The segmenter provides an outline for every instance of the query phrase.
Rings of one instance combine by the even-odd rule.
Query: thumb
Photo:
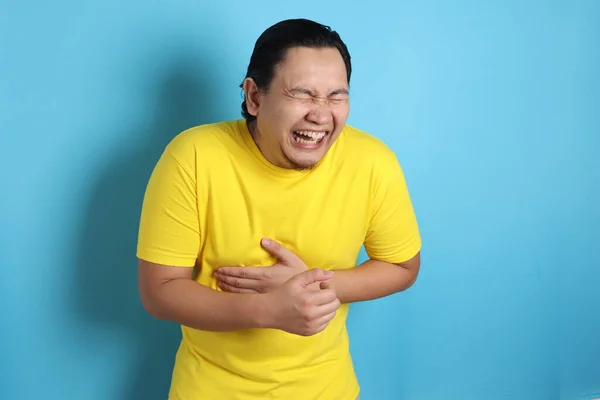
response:
[[[300,273],[296,275],[290,280],[295,284],[299,284],[303,286],[307,286],[312,284],[316,282],[320,282],[328,280],[333,277],[333,271],[327,271],[317,268]]]

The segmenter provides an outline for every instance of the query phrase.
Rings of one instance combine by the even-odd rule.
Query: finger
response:
[[[336,293],[332,290],[327,289],[325,290],[321,289],[321,290],[314,292],[310,292],[310,301],[312,305],[319,306],[329,304],[338,300]]]
[[[317,292],[321,290],[319,281],[315,283],[311,284],[306,287],[306,290],[309,292]]]
[[[338,299],[336,297],[336,299],[330,302],[316,307],[314,314],[313,314],[315,318],[320,318],[320,317],[337,311],[341,305]]]
[[[225,266],[218,268],[215,272],[215,276],[228,276],[241,278],[248,279],[261,279],[264,274],[263,268],[255,267],[239,267]]]
[[[294,253],[278,242],[274,240],[268,238],[264,238],[261,240],[261,244],[265,250],[278,259],[283,262],[296,262],[300,261],[299,257]]]
[[[333,287],[333,286],[330,281],[324,281],[319,283],[319,288],[324,290],[331,289],[332,291]]]
[[[315,268],[316,269],[308,270],[296,275],[289,280],[294,284],[298,284],[304,287],[312,284],[316,282],[325,281],[330,279],[334,276],[332,271],[326,271],[321,269]]]
[[[233,286],[227,284],[223,282],[219,282],[218,285],[222,290],[233,293],[252,294],[260,293],[258,291],[251,289],[240,288]]]
[[[317,328],[311,332],[311,336],[312,335],[316,334],[325,330],[332,320],[335,318],[336,314],[335,312],[326,315],[322,317],[317,320],[313,321],[314,326],[317,326]]]
[[[325,330],[329,324],[329,322],[327,322],[325,323],[318,328],[317,329],[314,334],[320,333],[321,332]]]
[[[336,314],[335,310],[334,312],[331,312],[315,320],[315,325],[320,326],[327,326],[330,322],[330,321],[334,319],[336,315]]]
[[[219,275],[217,278],[220,283],[224,283],[230,286],[242,289],[250,289],[258,291],[262,286],[261,281],[254,279],[249,279],[234,277],[223,275]]]

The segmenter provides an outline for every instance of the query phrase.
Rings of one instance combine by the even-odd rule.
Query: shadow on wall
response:
[[[125,375],[115,378],[115,385],[122,378],[124,388],[117,388],[118,396],[115,400],[163,399],[167,397],[175,354],[181,337],[179,326],[173,323],[155,320],[146,313],[141,304],[137,284],[137,266],[136,251],[139,217],[145,188],[153,168],[168,142],[181,131],[193,126],[216,121],[219,101],[217,92],[207,77],[211,75],[196,60],[178,59],[162,80],[157,80],[158,87],[155,108],[144,115],[153,115],[152,119],[134,127],[122,135],[122,144],[116,144],[114,150],[120,152],[109,159],[97,180],[88,201],[75,273],[78,292],[77,304],[79,317],[83,319],[87,331],[90,327],[99,335],[109,331],[109,338],[118,338],[118,348],[123,350],[123,362],[116,368]],[[134,364],[134,370],[123,369],[124,364]],[[201,53],[201,59],[211,59]]]

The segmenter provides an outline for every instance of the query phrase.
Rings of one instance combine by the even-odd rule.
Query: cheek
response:
[[[345,124],[349,114],[349,106],[347,103],[346,105],[342,105],[334,107],[332,110],[333,117],[337,125],[338,124]]]
[[[277,115],[280,122],[282,126],[289,130],[290,129],[304,119],[306,115],[310,112],[310,106],[306,104],[290,102],[291,103],[285,103],[280,106],[277,111]]]

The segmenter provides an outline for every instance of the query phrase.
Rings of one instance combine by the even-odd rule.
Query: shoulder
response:
[[[346,124],[342,132],[342,136],[344,153],[344,157],[353,162],[359,164],[364,168],[369,166],[375,169],[390,167],[398,163],[395,152],[381,139],[372,134],[358,128]]]
[[[238,121],[226,121],[201,125],[190,128],[180,133],[172,139],[166,148],[166,152],[179,161],[189,161],[198,159],[200,157],[204,158],[226,150],[237,141],[237,127]]]

